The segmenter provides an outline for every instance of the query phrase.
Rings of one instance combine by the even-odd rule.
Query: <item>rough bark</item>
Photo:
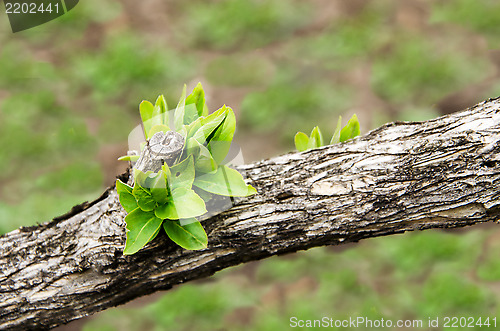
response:
[[[451,228],[499,220],[500,208],[500,97],[483,102],[463,112],[424,122],[410,123],[390,123],[349,142],[300,153],[293,153],[239,167],[259,193],[251,197],[238,199],[233,207],[204,221],[209,239],[209,248],[198,251],[186,251],[172,243],[163,233],[134,256],[122,256],[125,238],[124,211],[119,204],[115,188],[110,188],[96,201],[78,206],[68,213],[52,221],[35,227],[21,228],[0,237],[0,329],[31,329],[50,328],[159,290],[166,290],[177,284],[211,275],[219,270],[249,261],[324,245],[336,245],[366,238],[431,228]]]
[[[184,145],[184,138],[178,132],[168,131],[167,133],[159,132],[155,133],[147,143],[136,164],[134,167],[143,172],[149,171],[158,172],[164,163],[167,163],[170,167],[174,162],[175,160],[180,154]]]

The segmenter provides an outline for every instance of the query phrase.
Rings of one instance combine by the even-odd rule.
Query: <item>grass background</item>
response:
[[[12,34],[5,14],[0,13],[0,233],[51,219],[83,201],[95,198],[127,167],[115,160],[126,153],[128,132],[139,123],[138,105],[142,99],[154,100],[162,92],[173,107],[185,82],[191,89],[200,80],[204,85],[211,110],[226,104],[235,108],[238,121],[237,143],[242,147],[246,161],[259,160],[292,150],[295,131],[309,132],[316,124],[328,135],[332,133],[339,114],[346,118],[357,112],[363,133],[391,120],[423,120],[459,110],[500,94],[500,3],[495,0],[377,0],[309,0],[208,0],[179,1],[85,0],[61,18],[30,30]],[[70,324],[58,330],[288,330],[290,316],[314,320],[326,316],[338,319],[361,316],[374,319],[423,319],[448,316],[498,317],[500,293],[499,231],[493,224],[455,231],[430,231],[366,240],[354,245],[318,248],[288,256],[276,257],[225,270],[209,279],[188,284]]]

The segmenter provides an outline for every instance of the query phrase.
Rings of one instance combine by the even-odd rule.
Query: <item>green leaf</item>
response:
[[[314,127],[311,133],[308,144],[308,149],[312,149],[320,147],[324,145],[322,135],[318,126]]]
[[[171,175],[170,186],[171,190],[181,187],[188,188],[186,189],[191,189],[195,176],[195,172],[193,156],[189,155],[188,157],[181,162],[171,167],[170,169],[172,176]]]
[[[296,149],[300,152],[305,151],[308,149],[309,138],[306,134],[302,132],[298,132],[295,136],[294,142],[295,140],[295,145]]]
[[[127,156],[123,156],[117,159],[120,161],[127,161],[136,162],[138,160],[140,156],[138,155],[125,155]]]
[[[209,173],[195,178],[193,185],[211,193],[227,196],[248,196],[256,193],[256,190],[252,186],[245,184],[243,177],[237,170],[224,166],[220,166],[215,172]]]
[[[207,116],[208,114],[208,108],[206,105],[205,98],[205,94],[201,83],[198,83],[196,87],[194,88],[192,93],[186,98],[186,102],[185,103],[186,105],[191,104],[195,104],[197,111],[198,116]]]
[[[121,180],[117,179],[116,184],[117,193],[119,194],[119,200],[121,204],[127,213],[129,213],[135,209],[138,208],[138,204],[136,199],[135,198],[132,193],[133,189],[132,187],[122,182]]]
[[[165,133],[171,130],[170,129],[168,126],[161,124],[157,124],[153,126],[149,132],[148,136],[151,138],[154,134],[158,132],[163,132]]]
[[[195,169],[201,172],[211,172],[217,168],[217,164],[213,158],[209,150],[205,146],[200,143],[193,137],[188,140],[187,146],[187,153],[194,155],[194,161]]]
[[[213,113],[206,118],[201,120],[202,126],[197,130],[193,136],[197,141],[203,144],[209,141],[211,136],[213,132],[217,130],[227,116],[227,112],[223,112]]]
[[[169,238],[184,249],[193,250],[198,250],[206,248],[208,243],[208,239],[206,233],[203,228],[200,222],[194,222],[181,226],[179,221],[163,221],[163,227]]]
[[[151,129],[152,125],[152,119],[153,115],[154,107],[149,101],[143,100],[140,104],[139,108],[142,121],[144,130],[145,138],[147,139],[151,138],[147,135]]]
[[[167,186],[167,176],[163,170],[157,174],[152,183],[151,194],[154,200],[159,204],[163,204],[168,202],[169,200],[169,192]]]
[[[163,221],[155,216],[153,212],[145,212],[138,208],[131,212],[125,217],[125,221],[127,224],[127,236],[126,243],[123,254],[128,255],[134,254],[142,248],[156,236],[160,228]]]
[[[150,188],[152,187],[152,184],[153,178],[157,175],[151,171],[148,171],[145,173],[135,168],[133,169],[134,173],[134,182],[139,185],[143,187]]]
[[[193,104],[187,104],[185,105],[184,114],[184,118],[183,123],[184,125],[188,125],[193,122],[195,121],[199,118],[197,110],[195,105]]]
[[[195,218],[187,218],[185,219],[179,219],[178,222],[179,220],[179,225],[184,226],[188,224],[190,224],[196,222],[200,222]]]
[[[196,160],[200,153],[200,146],[201,144],[193,137],[191,138],[189,138],[186,143],[186,148],[185,153],[188,155],[186,156],[193,155],[194,159]]]
[[[151,211],[155,208],[156,204],[156,200],[152,197],[151,192],[147,189],[143,187],[137,182],[136,182],[133,189],[132,193],[136,199],[139,207],[144,211]]]
[[[180,99],[174,114],[174,126],[176,131],[180,131],[184,124],[185,107],[186,91],[186,85],[184,85],[183,91]]]
[[[153,114],[151,120],[151,127],[157,126],[158,125],[162,125],[163,119],[163,115],[161,112],[161,108],[158,106],[154,106],[153,110]],[[151,138],[151,136],[148,137]]]
[[[340,115],[339,117],[336,128],[332,137],[330,144],[335,144],[340,142],[340,138],[341,124],[342,117]]]
[[[359,135],[360,135],[360,127],[358,119],[355,113],[348,122],[346,126],[341,130],[340,135],[340,142],[344,142],[345,141],[353,138]]]
[[[177,133],[179,133],[183,138],[184,136],[184,141],[187,134],[187,130],[186,127],[188,126],[183,125],[178,131],[177,129]]]
[[[205,173],[213,171],[217,169],[217,164],[213,158],[210,152],[205,146],[201,145],[200,146],[200,151],[198,156],[195,162],[195,169]]]
[[[202,126],[201,122],[203,118],[198,118],[198,119],[194,121],[188,125],[186,127],[187,134],[186,135],[186,140],[187,140],[192,137],[193,137],[197,130],[198,131],[201,127]]]
[[[192,188],[195,192],[198,195],[206,202],[207,202],[212,199],[214,195],[213,194],[199,188],[195,186],[192,187]]]
[[[168,108],[167,103],[164,96],[163,95],[159,95],[157,99],[155,105],[156,107],[157,105],[160,109],[160,114],[162,114],[162,119],[161,124],[163,124],[167,126],[169,125],[169,121]]]
[[[189,218],[202,215],[207,212],[205,204],[203,200],[192,190],[181,187],[172,191],[171,195],[172,201],[157,207],[155,211],[156,216],[162,219],[170,219]]]
[[[162,166],[162,170],[164,174],[168,181],[170,181],[171,173],[169,166],[165,163]]]
[[[236,119],[234,113],[232,109],[224,105],[223,108],[226,108],[226,116],[221,125],[217,128],[209,142],[208,148],[213,158],[217,164],[221,164],[224,160],[228,153],[233,139],[236,126]]]

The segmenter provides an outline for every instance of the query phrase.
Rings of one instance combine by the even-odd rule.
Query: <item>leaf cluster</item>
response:
[[[190,95],[186,96],[186,86],[174,112],[169,112],[164,96],[159,96],[154,105],[148,101],[142,101],[139,108],[147,141],[157,132],[166,132],[172,129],[184,136],[184,145],[182,153],[172,166],[164,164],[159,172],[134,170],[134,187],[117,180],[116,186],[121,204],[128,214],[125,219],[127,226],[127,239],[124,251],[125,255],[135,253],[156,237],[162,227],[170,239],[185,249],[195,250],[207,248],[208,239],[203,227],[197,218],[207,212],[206,203],[216,195],[235,197],[248,196],[257,193],[253,187],[246,184],[240,173],[224,164],[233,138],[236,125],[235,115],[231,108],[225,106],[210,114],[206,105],[204,91],[199,83]],[[135,161],[138,156],[125,156],[121,160]]]
[[[358,119],[355,113],[348,122],[347,125],[342,128],[341,127],[342,116],[339,116],[336,128],[332,137],[329,144],[334,144],[348,140],[360,135],[360,127]],[[310,136],[302,132],[298,132],[295,136],[295,145],[296,149],[300,152],[324,146],[324,142],[322,134],[318,126],[313,128]]]

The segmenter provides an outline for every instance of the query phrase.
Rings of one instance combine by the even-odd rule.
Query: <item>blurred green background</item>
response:
[[[466,108],[486,98],[500,95],[500,3],[496,0],[350,0],[213,0],[209,1],[151,0],[85,0],[63,17],[33,29],[12,34],[5,13],[0,15],[0,233],[51,219],[83,201],[94,199],[127,167],[115,159],[126,153],[128,133],[139,123],[138,104],[163,92],[171,106],[175,105],[185,82],[192,89],[199,80],[203,83],[211,110],[226,104],[235,108],[238,120],[237,140],[248,162],[273,156],[292,150],[295,131],[309,132],[318,123],[323,132],[331,135],[339,114],[345,119],[357,112],[364,133],[390,120],[424,120]],[[493,224],[455,231],[429,231],[379,238],[339,247],[327,247],[246,264],[220,272],[211,279],[190,283],[72,323],[58,330],[286,330],[291,316],[306,319],[364,317],[375,319],[424,319],[448,316],[499,317],[500,301],[500,231]]]

